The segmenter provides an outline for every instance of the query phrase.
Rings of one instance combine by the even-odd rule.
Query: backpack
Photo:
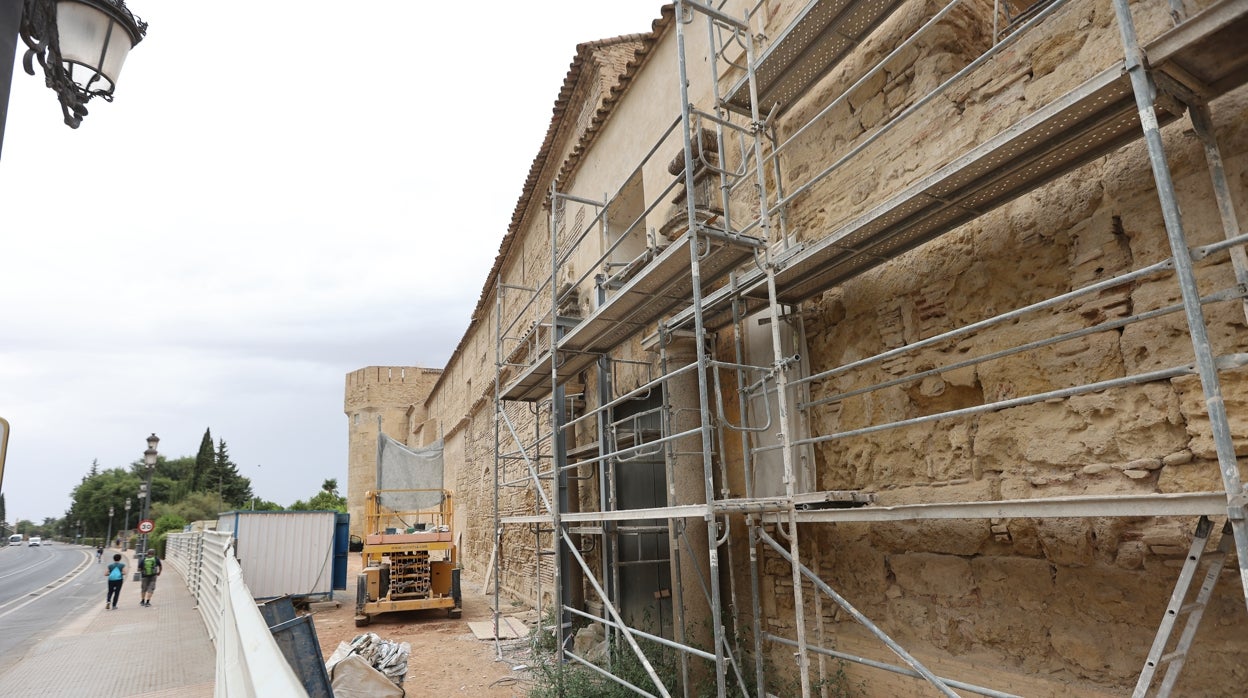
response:
[[[109,566],[109,574],[108,579],[111,581],[119,581],[123,579],[122,570],[122,565],[119,563],[114,563]]]
[[[155,556],[144,558],[142,562],[143,576],[151,576],[155,574],[156,570],[157,560]]]

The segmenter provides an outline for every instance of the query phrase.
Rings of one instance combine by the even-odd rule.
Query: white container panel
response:
[[[336,514],[332,512],[265,512],[241,511],[224,513],[219,516],[218,531],[231,530],[235,538],[235,555],[243,571],[244,580],[255,599],[268,599],[286,595],[332,595],[333,548]]]

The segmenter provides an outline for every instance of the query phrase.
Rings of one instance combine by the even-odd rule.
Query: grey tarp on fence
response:
[[[380,432],[378,441],[377,474],[377,486],[379,490],[425,489],[438,491],[414,493],[388,492],[380,496],[379,503],[391,511],[412,511],[438,507],[442,502],[441,490],[443,486],[443,441],[440,439],[426,447],[410,448]]]

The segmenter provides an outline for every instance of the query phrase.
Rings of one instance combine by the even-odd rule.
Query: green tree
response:
[[[345,497],[323,490],[306,501],[298,500],[288,508],[294,511],[315,511],[330,510],[342,513],[347,513],[347,506]]]
[[[325,479],[322,485],[322,491],[337,495],[338,493],[338,484],[335,478]]]
[[[155,475],[179,482],[186,481],[188,485],[196,461],[188,455],[176,458],[158,457],[158,462],[155,468]]]
[[[194,492],[187,495],[178,501],[157,505],[153,512],[156,517],[176,516],[187,522],[201,521],[205,520],[216,521],[221,510],[216,493],[204,492]]]
[[[161,460],[157,467],[157,475],[169,479],[171,486],[166,499],[170,502],[179,502],[194,491],[191,485],[192,476],[197,461],[187,455],[176,459]]]
[[[175,514],[165,514],[156,520],[154,524],[153,534],[159,535],[169,531],[181,531],[186,527],[188,522],[180,516]]]
[[[286,508],[274,502],[255,497],[248,502],[247,508],[256,511],[282,511]]]
[[[71,504],[61,527],[61,534],[72,536],[77,522],[82,520],[84,532],[100,538],[106,534],[109,519],[108,510],[110,506],[115,509],[113,530],[120,530],[123,502],[128,497],[133,499],[138,491],[141,477],[133,471],[128,472],[120,467],[99,471],[83,479],[70,493]],[[164,478],[153,479],[153,491],[158,496],[166,491],[172,482]]]
[[[223,504],[238,507],[243,505],[253,496],[249,479],[240,475],[235,464],[230,459],[225,439],[219,440],[210,481],[206,483],[205,489],[210,491],[215,487]]]
[[[203,435],[190,478],[190,491],[198,491],[208,488],[207,477],[212,471],[215,463],[216,455],[210,428],[208,428]]]
[[[165,514],[155,521],[153,531],[151,535],[152,547],[156,550],[159,557],[164,558],[167,533],[171,531],[177,532],[183,530],[188,523],[179,516],[172,514]]]

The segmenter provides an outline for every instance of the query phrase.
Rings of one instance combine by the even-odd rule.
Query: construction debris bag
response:
[[[385,675],[369,665],[368,661],[359,655],[348,655],[335,663],[331,672],[331,686],[334,698],[404,698],[405,693],[404,689],[396,685]],[[340,647],[347,644],[341,642]]]
[[[357,636],[349,643],[341,642],[326,663],[326,668],[332,676],[336,667],[348,658],[353,656],[361,658],[371,667],[381,673],[396,685],[401,686],[405,678],[411,649],[409,643],[384,640],[374,633],[366,633]]]

